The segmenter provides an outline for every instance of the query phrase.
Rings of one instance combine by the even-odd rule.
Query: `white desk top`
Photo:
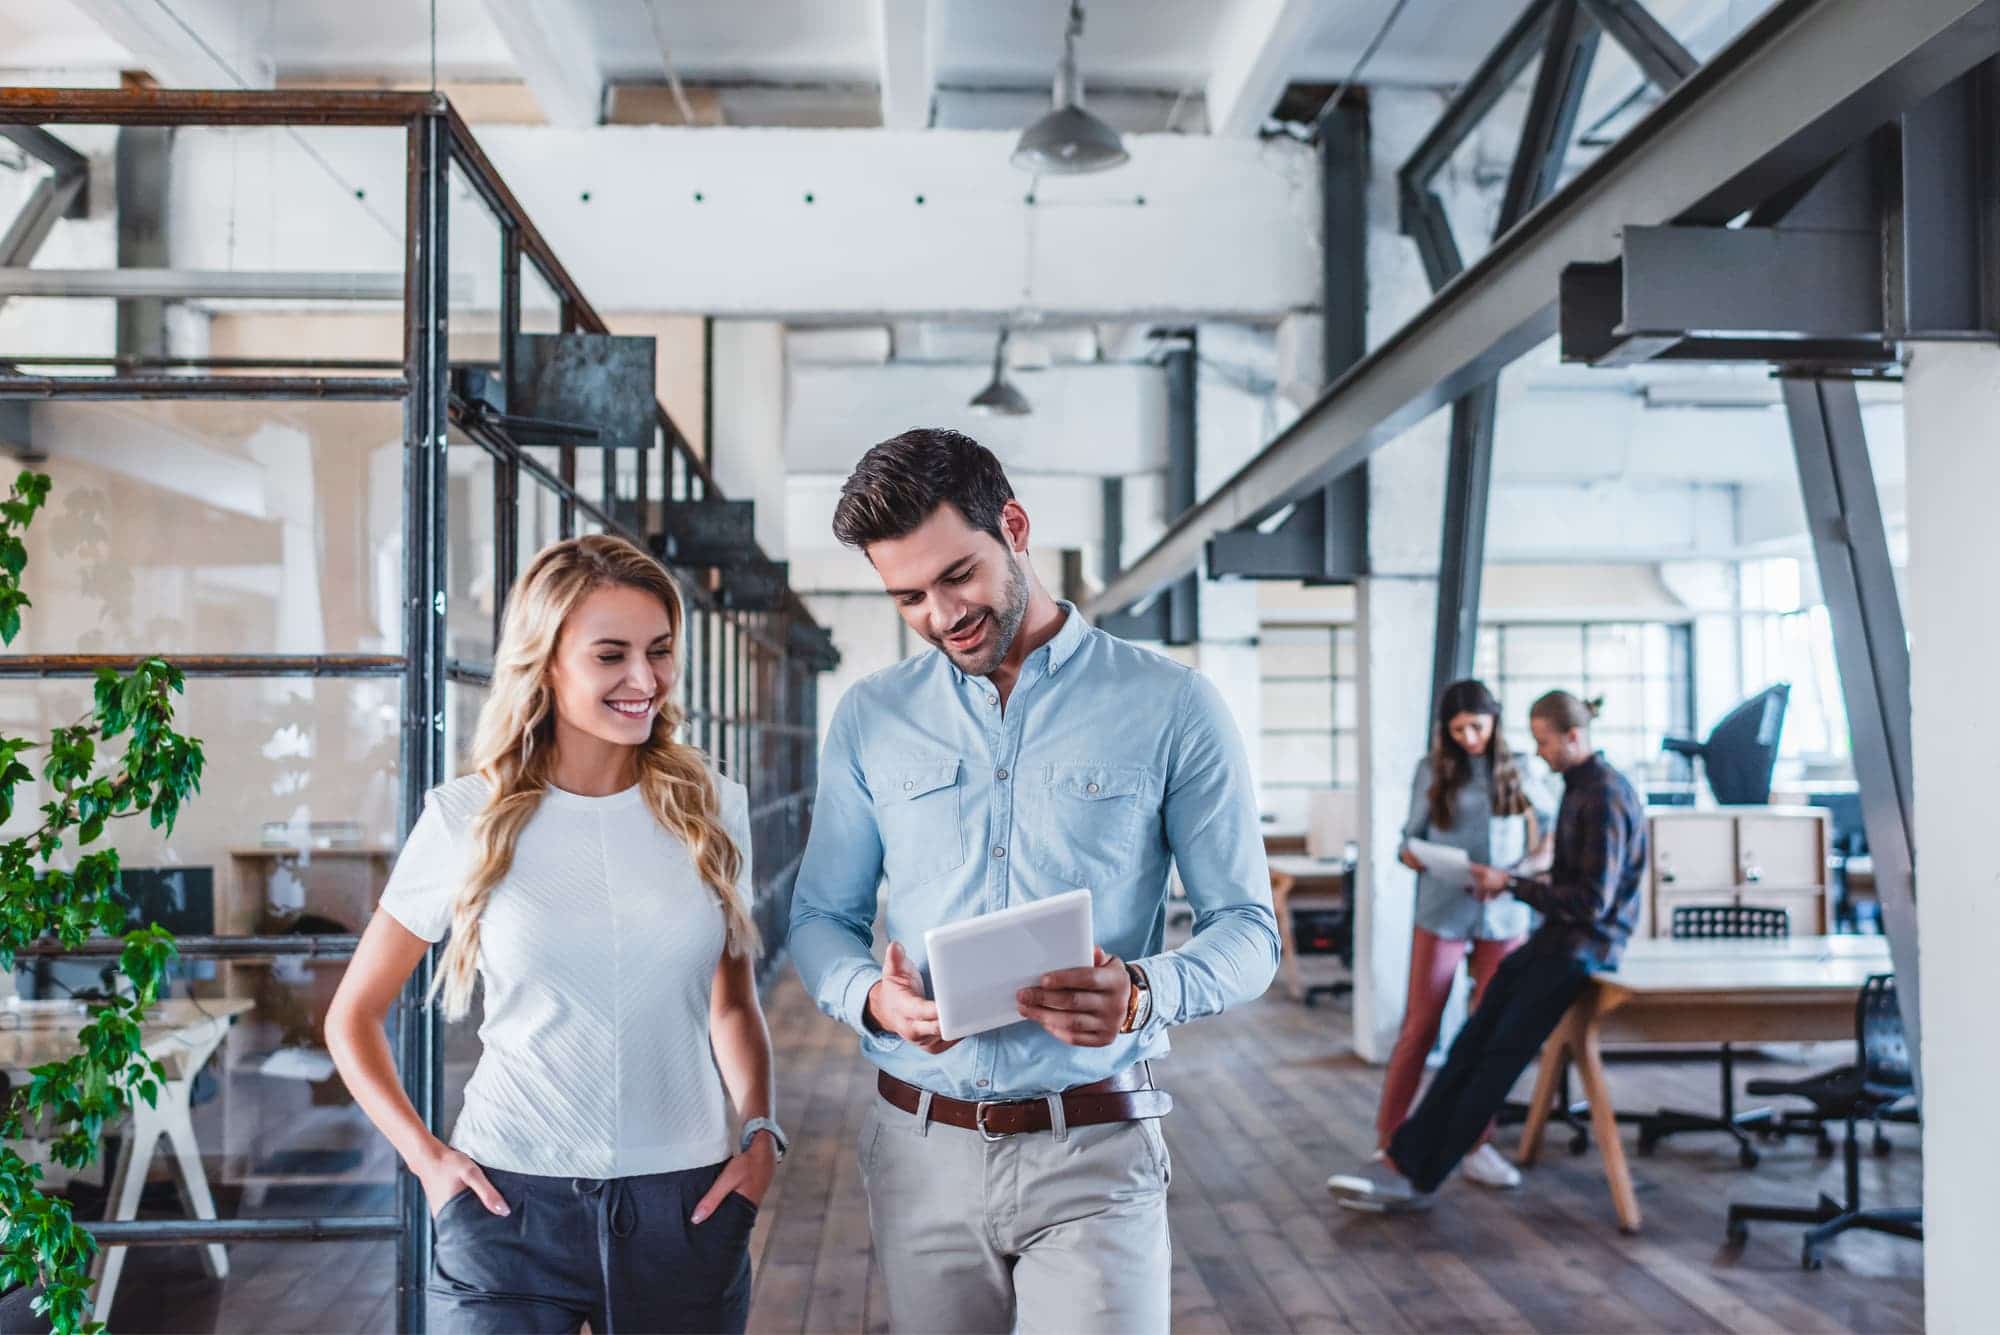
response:
[[[1302,854],[1277,854],[1266,856],[1271,872],[1282,873],[1300,879],[1318,879],[1344,877],[1348,874],[1344,861],[1315,859]]]
[[[77,1014],[28,1013],[21,1016],[23,1024],[0,1028],[0,1069],[21,1073],[48,1062],[64,1060],[77,1052],[77,1036],[90,1017]],[[185,1036],[212,1024],[226,1025],[236,1015],[254,1008],[253,1000],[241,997],[214,997],[197,1001],[181,998],[158,1002],[151,1010],[141,1033],[147,1055],[162,1061],[172,1054]]]
[[[1809,936],[1747,941],[1647,939],[1631,942],[1617,971],[1600,977],[1603,984],[1636,994],[1655,992],[1789,992],[1833,989],[1858,990],[1869,975],[1893,972],[1886,937],[1842,935],[1819,937]]]

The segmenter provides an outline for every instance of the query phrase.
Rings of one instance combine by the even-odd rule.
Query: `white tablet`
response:
[[[1021,1021],[1016,994],[1048,972],[1090,966],[1094,957],[1090,890],[1080,889],[932,929],[925,933],[925,945],[942,1038],[952,1040]]]

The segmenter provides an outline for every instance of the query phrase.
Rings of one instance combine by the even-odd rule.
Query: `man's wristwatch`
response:
[[[775,1119],[764,1117],[757,1117],[747,1120],[742,1129],[739,1144],[739,1153],[747,1152],[756,1134],[763,1131],[769,1134],[774,1145],[777,1162],[782,1162],[787,1152],[789,1142]]]
[[[1119,1033],[1132,1033],[1142,1027],[1150,1020],[1152,1012],[1152,1000],[1149,981],[1142,967],[1128,961],[1125,966],[1132,983],[1125,1013],[1119,1029]]]

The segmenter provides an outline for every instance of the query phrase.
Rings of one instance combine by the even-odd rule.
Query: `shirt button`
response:
[[[1005,847],[995,846],[992,851],[992,856],[997,859],[1005,858],[1006,854]]]
[[[996,779],[1000,781],[1006,781],[1009,776],[1008,770],[1004,768],[996,769]]]
[[[986,697],[988,705],[997,705],[997,695],[990,694]]]
[[[913,781],[906,780],[902,786],[905,791],[913,789],[914,785]]]
[[[985,1079],[976,1080],[976,1087],[981,1088],[986,1088],[990,1086],[990,1081]]]
[[[1087,784],[1086,789],[1087,793],[1091,794],[1095,794],[1099,792],[1099,785],[1095,782]]]

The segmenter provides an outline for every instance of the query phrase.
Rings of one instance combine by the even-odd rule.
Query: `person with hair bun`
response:
[[[1483,901],[1464,893],[1461,884],[1430,874],[1408,844],[1417,839],[1459,848],[1474,862],[1519,865],[1547,843],[1555,808],[1540,786],[1517,765],[1500,727],[1501,705],[1482,681],[1470,679],[1450,683],[1439,697],[1430,752],[1417,764],[1400,860],[1418,873],[1406,1008],[1396,1043],[1386,1067],[1377,1118],[1378,1151],[1384,1151],[1414,1101],[1462,960],[1472,979],[1472,1006],[1477,1007],[1501,962],[1525,941],[1529,927],[1527,907],[1509,895]],[[1461,1170],[1469,1181],[1499,1190],[1519,1186],[1519,1172],[1484,1138],[1465,1159]]]
[[[1601,705],[1558,690],[1539,698],[1529,712],[1539,756],[1564,779],[1564,791],[1555,826],[1553,860],[1546,876],[1529,877],[1474,863],[1469,893],[1486,902],[1508,893],[1544,915],[1538,930],[1501,964],[1414,1113],[1397,1129],[1380,1160],[1328,1178],[1328,1187],[1347,1208],[1392,1213],[1428,1208],[1438,1187],[1481,1138],[1518,1078],[1595,972],[1615,969],[1637,917],[1641,879],[1648,855],[1644,807],[1633,786],[1590,745],[1589,728]]]
[[[743,1331],[748,1318],[750,1227],[786,1144],[772,1114],[771,1048],[752,973],[760,945],[749,911],[751,856],[746,791],[678,737],[683,608],[671,575],[641,548],[617,536],[587,534],[541,550],[513,586],[473,747],[474,772],[431,790],[327,1015],[328,1046],[350,1092],[419,1180],[433,1215],[436,1243],[427,1299],[429,1329],[446,1332]],[[427,1130],[399,1083],[383,1020],[426,951],[449,933],[431,995],[449,1021],[465,1017],[477,979],[484,982],[482,1051],[448,1145]]]

